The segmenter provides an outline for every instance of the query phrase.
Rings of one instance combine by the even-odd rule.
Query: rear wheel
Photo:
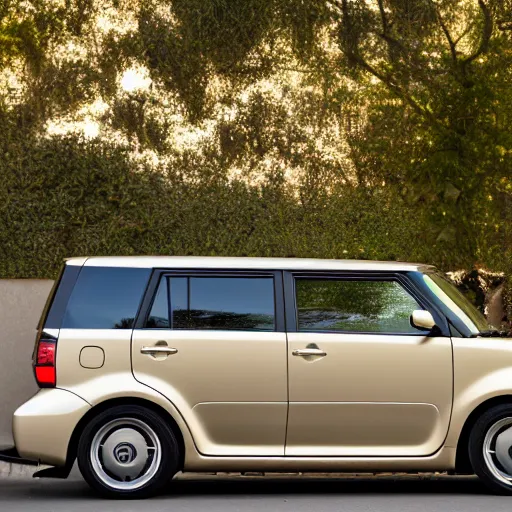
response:
[[[158,414],[141,406],[122,406],[113,407],[101,413],[86,426],[79,441],[78,452],[78,463],[80,471],[89,485],[104,496],[115,498],[144,498],[155,494],[165,486],[178,470],[180,457],[178,444],[172,430]]]
[[[492,491],[499,494],[512,495],[512,405],[504,404],[492,408],[485,412],[476,422],[470,435],[469,448],[470,459],[475,472]]]

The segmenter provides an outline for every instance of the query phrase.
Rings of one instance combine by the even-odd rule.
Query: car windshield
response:
[[[484,315],[459,291],[456,286],[440,273],[435,273],[424,274],[425,282],[429,287],[443,302],[448,307],[463,321],[474,334],[481,333],[496,329],[486,320]]]

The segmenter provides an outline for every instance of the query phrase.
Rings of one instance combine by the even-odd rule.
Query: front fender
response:
[[[449,431],[446,442],[446,446],[455,447],[465,424],[472,412],[483,403],[497,397],[509,396],[512,405],[512,340],[487,338],[469,338],[464,339],[453,339],[454,353],[454,401]]]

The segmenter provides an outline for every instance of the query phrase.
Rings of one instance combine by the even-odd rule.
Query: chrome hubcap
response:
[[[90,451],[91,463],[96,474],[101,481],[110,487],[121,490],[132,490],[143,486],[153,478],[159,468],[161,460],[161,446],[158,438],[154,431],[147,424],[140,420],[132,418],[123,418],[109,422],[99,429],[92,441]]]
[[[496,479],[510,486],[512,483],[512,418],[503,418],[495,423],[488,431],[485,437],[483,445],[483,452],[485,463],[490,471]]]

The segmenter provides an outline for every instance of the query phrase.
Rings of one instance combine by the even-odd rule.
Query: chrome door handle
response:
[[[316,348],[307,348],[305,349],[297,349],[292,351],[292,355],[295,356],[303,356],[301,357],[310,356],[326,356],[327,354],[326,352],[320,349]]]
[[[155,355],[173,355],[177,353],[179,349],[162,346],[151,346],[149,347],[143,347],[139,350],[142,354]]]

